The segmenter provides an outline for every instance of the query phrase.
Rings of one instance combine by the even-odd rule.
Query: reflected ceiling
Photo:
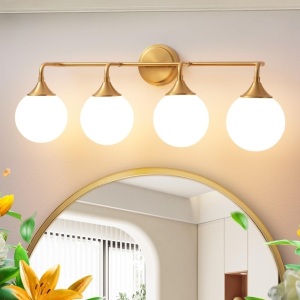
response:
[[[121,180],[119,181],[122,183],[155,191],[176,196],[187,198],[192,198],[190,197],[201,195],[213,190],[213,189],[208,186],[192,180],[177,177],[163,176],[146,176],[134,177]]]

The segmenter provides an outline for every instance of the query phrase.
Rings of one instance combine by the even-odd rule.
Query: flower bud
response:
[[[14,200],[14,195],[7,195],[0,198],[0,217],[4,216],[10,209],[12,207]]]

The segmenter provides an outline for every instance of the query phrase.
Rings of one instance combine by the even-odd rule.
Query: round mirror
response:
[[[28,248],[32,265],[36,268],[46,258],[51,257],[45,251],[51,247],[54,259],[57,253],[64,253],[69,265],[88,266],[82,269],[83,277],[89,269],[99,287],[97,296],[105,296],[108,300],[125,299],[145,299],[142,294],[146,291],[147,299],[156,300],[183,299],[206,300],[221,299],[228,300],[238,297],[252,296],[267,298],[268,290],[277,283],[285,271],[277,248],[268,246],[264,243],[272,239],[268,231],[252,210],[233,194],[213,181],[193,173],[173,169],[151,168],[142,168],[117,173],[98,180],[79,190],[59,206],[48,218],[37,232]],[[130,277],[142,287],[127,295],[115,284],[112,274],[119,277],[119,281],[124,282]],[[231,218],[232,211],[239,211],[248,216],[248,230],[244,229]],[[61,276],[70,278],[72,271],[61,269]],[[45,232],[63,238],[47,240]],[[67,247],[65,240],[72,235],[75,240]],[[92,267],[101,270],[100,275],[95,275]],[[133,264],[135,269],[128,276],[127,266],[132,269]],[[127,254],[120,254],[120,250],[124,250]],[[124,256],[124,265],[120,260]]]

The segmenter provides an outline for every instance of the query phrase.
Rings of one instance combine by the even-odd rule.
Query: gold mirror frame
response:
[[[206,185],[214,189],[222,194],[232,201],[243,210],[259,229],[266,241],[272,241],[273,239],[271,235],[265,226],[255,213],[240,199],[225,188],[213,181],[209,179],[191,172],[167,168],[139,168],[120,172],[106,176],[87,185],[72,195],[68,198],[54,210],[37,231],[27,249],[28,253],[30,255],[44,232],[60,213],[66,209],[70,205],[77,200],[83,195],[94,189],[113,182],[123,179],[135,177],[139,176],[160,175],[179,177],[192,180]],[[271,251],[275,260],[278,270],[279,279],[282,280],[285,269],[279,252],[277,246],[270,246]]]

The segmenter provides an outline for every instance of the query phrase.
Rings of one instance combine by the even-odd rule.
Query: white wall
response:
[[[224,299],[225,293],[225,271],[224,273],[225,257],[224,244],[225,240],[224,231],[224,219],[198,224],[198,300],[207,299],[207,300],[220,299]]]
[[[299,116],[300,106],[299,95],[300,11],[239,11],[229,12],[98,13],[84,14],[0,14],[0,96],[1,144],[0,169],[11,167],[13,174],[0,185],[1,193],[13,192],[16,196],[15,210],[27,216],[34,211],[38,211],[37,224],[41,224],[46,218],[62,201],[87,184],[101,177],[123,170],[147,166],[176,168],[201,174],[223,185],[246,202],[260,217],[275,238],[296,238],[294,232],[298,227],[299,219],[298,212],[300,167],[299,152],[300,148],[299,135],[300,127]],[[252,78],[253,71],[247,68],[190,68],[183,73],[188,86],[206,101],[211,117],[211,125],[203,141],[189,149],[176,149],[163,144],[156,136],[152,126],[152,112],[157,102],[171,87],[154,88],[143,82],[134,68],[117,68],[112,70],[111,79],[116,89],[129,99],[135,111],[135,126],[130,136],[120,145],[104,147],[93,144],[82,133],[79,123],[79,113],[85,99],[95,92],[101,82],[102,70],[80,69],[47,69],[45,75],[48,86],[64,100],[69,112],[69,122],[66,130],[60,138],[49,144],[34,144],[27,141],[17,132],[14,122],[14,113],[19,100],[35,86],[37,78],[39,65],[46,61],[136,61],[143,49],[154,43],[165,43],[177,50],[182,60],[266,60],[266,65],[262,70],[262,81],[267,91],[279,101],[286,113],[287,129],[280,143],[265,153],[249,153],[238,148],[230,141],[225,129],[225,119],[227,110],[232,101],[247,89]],[[282,252],[287,263],[294,259],[293,252],[286,248]],[[6,218],[4,224],[14,230],[19,223]],[[10,242],[18,242],[16,234],[11,237]]]

